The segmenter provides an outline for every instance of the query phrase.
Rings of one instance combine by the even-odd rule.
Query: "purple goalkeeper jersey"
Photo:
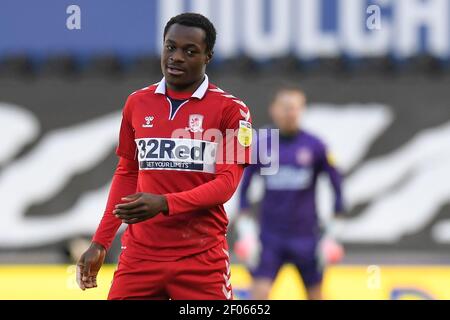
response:
[[[264,195],[262,200],[260,216],[261,236],[266,233],[286,237],[311,237],[318,238],[320,234],[316,204],[316,186],[318,178],[321,173],[327,173],[335,194],[335,202],[334,209],[337,214],[344,211],[341,187],[342,178],[329,155],[325,145],[315,136],[301,129],[296,135],[287,137],[280,135],[279,152],[279,171],[273,175],[260,175],[264,180]],[[259,163],[246,167],[240,190],[240,209],[246,209],[250,207],[247,196],[247,192],[252,178],[255,174],[259,174],[262,164]],[[267,144],[271,146],[270,137]]]

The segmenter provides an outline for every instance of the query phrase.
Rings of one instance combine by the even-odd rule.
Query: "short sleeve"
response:
[[[232,102],[224,108],[220,129],[223,136],[222,142],[219,148],[219,154],[218,163],[222,162],[231,164],[233,163],[244,164],[246,165],[251,163],[251,149],[253,137],[252,121],[249,108],[242,102],[238,100],[232,100]]]
[[[131,160],[136,160],[136,149],[134,129],[133,128],[131,118],[132,120],[131,111],[131,101],[130,96],[126,102],[122,114],[122,119],[120,128],[119,141],[118,145],[116,149],[116,154],[121,157]]]

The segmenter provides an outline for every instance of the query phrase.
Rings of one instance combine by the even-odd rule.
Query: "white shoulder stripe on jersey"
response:
[[[231,99],[236,103],[248,109],[247,105],[245,103],[234,96],[230,94],[226,93],[226,92],[219,88],[215,88],[217,89],[208,89],[213,92],[221,93],[223,97]],[[241,109],[241,113],[244,117],[247,122],[250,117],[250,115],[249,110],[245,115]]]
[[[233,101],[241,105],[242,106],[246,107],[247,108],[246,104],[243,102],[244,101],[234,99]]]
[[[214,92],[220,93],[224,93],[224,91],[223,90],[219,88],[214,88],[216,89],[209,89],[209,91]]]
[[[148,87],[145,87],[137,90],[131,93],[130,96],[143,91],[148,90],[150,89],[149,85]]]

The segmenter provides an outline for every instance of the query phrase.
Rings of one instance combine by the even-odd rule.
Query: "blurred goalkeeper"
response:
[[[342,178],[335,166],[333,159],[323,142],[318,138],[298,127],[306,104],[306,99],[304,93],[297,89],[284,89],[277,92],[269,111],[275,127],[280,132],[279,153],[279,171],[273,175],[260,176],[264,179],[264,194],[261,205],[260,220],[260,241],[261,249],[259,260],[252,272],[254,279],[252,290],[252,298],[258,300],[267,299],[274,280],[281,266],[287,262],[292,262],[298,269],[305,285],[308,299],[322,299],[321,287],[323,274],[323,261],[320,257],[320,251],[327,250],[328,259],[337,260],[341,258],[343,254],[342,248],[332,240],[321,241],[321,233],[316,206],[316,185],[320,174],[324,172],[329,176],[335,195],[335,202],[334,209],[337,216],[344,211],[342,194],[341,190]],[[240,207],[241,211],[240,224],[244,220],[242,215],[246,216],[250,214],[247,192],[253,177],[260,172],[261,164],[254,164],[245,170],[240,192]],[[270,137],[267,144],[271,145]],[[237,253],[239,257],[239,247]]]

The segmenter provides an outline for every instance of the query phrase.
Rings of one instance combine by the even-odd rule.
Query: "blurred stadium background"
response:
[[[111,265],[101,270],[100,288],[83,293],[76,287],[73,258],[95,230],[103,211],[110,181],[116,162],[114,153],[122,105],[130,92],[160,80],[159,54],[162,29],[168,18],[182,11],[200,12],[211,18],[218,29],[216,57],[208,72],[214,83],[240,97],[251,107],[255,128],[268,123],[267,106],[274,91],[281,86],[301,86],[308,96],[309,106],[304,125],[325,140],[333,151],[346,178],[345,191],[349,211],[346,219],[336,226],[336,236],[346,247],[346,255],[341,264],[329,267],[325,275],[324,296],[330,299],[398,299],[405,298],[450,299],[450,0],[185,0],[99,0],[51,1],[0,0],[0,198],[2,203],[0,229],[0,299],[105,299],[120,246],[118,238],[107,260]],[[279,274],[271,295],[274,299],[295,299],[305,297],[301,281],[291,265],[287,265]],[[233,282],[237,298],[247,298],[250,277],[246,268],[234,257]],[[331,211],[330,191],[323,183],[318,198],[322,219],[329,218]],[[237,201],[235,197],[226,204],[231,220],[237,215]],[[255,182],[251,196],[256,205],[261,195],[261,185]],[[231,244],[237,238],[235,229],[228,234]]]

